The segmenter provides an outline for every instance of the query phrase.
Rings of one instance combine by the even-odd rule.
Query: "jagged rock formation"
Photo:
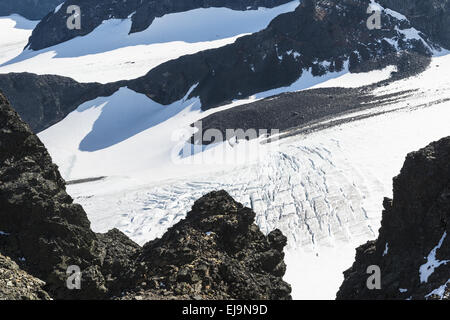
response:
[[[390,8],[403,14],[411,21],[412,25],[429,36],[435,41],[445,48],[450,49],[450,0],[404,0],[400,1],[394,0],[380,0],[379,2],[386,7]]]
[[[37,75],[29,73],[10,73],[0,75],[0,90],[4,93],[21,117],[25,121],[29,124],[34,132],[39,132],[58,122],[83,103],[94,99],[101,96],[108,96],[114,93],[120,87],[120,83],[115,84],[85,83],[79,83],[70,78],[53,75]]]
[[[290,299],[290,286],[281,279],[286,270],[283,249],[288,241],[279,230],[272,231],[266,238],[254,223],[255,213],[250,209],[235,201],[224,191],[210,193],[197,200],[185,219],[174,226],[160,239],[149,242],[143,248],[143,252],[137,260],[144,263],[146,269],[144,273],[146,277],[145,284],[137,291],[124,297],[125,299],[152,295],[165,296],[178,296],[201,299]]]
[[[24,17],[31,20],[39,20],[45,16],[50,12],[63,1],[61,0],[38,0],[40,1],[32,0],[2,0],[0,3],[0,16],[7,16],[11,14],[19,14]]]
[[[17,264],[9,258],[0,254],[0,300],[49,300],[50,298],[48,294],[43,289],[45,283],[21,270]]]
[[[69,3],[65,3],[58,11],[50,14],[41,21],[33,32],[28,45],[30,49],[35,50],[43,49],[74,38],[78,36],[82,36],[90,33],[105,20],[112,19],[125,19],[131,16],[132,22],[130,33],[140,32],[148,28],[157,17],[161,17],[166,14],[182,12],[199,8],[220,7],[224,7],[236,10],[248,10],[263,7],[271,8],[292,1],[290,0],[185,0],[181,1],[173,0],[158,1],[152,0],[129,0],[125,1],[103,0],[92,1],[90,0],[74,0]],[[78,5],[81,10],[82,29],[78,30],[70,30],[65,26],[69,15],[66,8],[70,5]]]
[[[352,267],[344,273],[345,279],[337,295],[337,299],[450,299],[450,137],[433,143],[421,150],[408,155],[401,173],[394,180],[394,195],[393,200],[385,198],[382,222],[378,239],[370,242],[358,248],[356,254],[356,260]],[[366,285],[367,278],[371,275],[366,273],[369,265],[378,265],[381,270],[381,290],[369,290]]]
[[[129,87],[138,92],[144,93],[159,103],[168,104],[183,98],[193,86],[197,85],[189,97],[200,97],[203,109],[207,109],[261,92],[272,89],[288,86],[301,77],[303,73],[310,71],[314,77],[330,72],[341,71],[348,60],[350,70],[355,72],[372,70],[379,67],[385,61],[385,57],[402,50],[412,51],[426,55],[430,53],[429,48],[422,40],[406,38],[403,30],[411,27],[408,21],[399,19],[386,13],[382,13],[383,29],[368,30],[367,26],[369,1],[358,1],[344,0],[338,1],[304,0],[294,12],[283,14],[274,19],[266,29],[252,35],[240,38],[233,44],[216,49],[204,51],[167,62],[153,69],[146,76],[129,82]]]
[[[221,298],[290,299],[290,286],[281,280],[285,270],[283,248],[286,244],[286,238],[277,230],[265,237],[253,223],[255,215],[250,209],[244,208],[224,192],[211,193],[197,201],[186,219],[171,228],[165,236],[140,247],[115,228],[106,234],[95,234],[90,228],[90,224],[82,207],[74,203],[65,190],[65,184],[44,146],[10,106],[4,96],[0,94],[0,254],[12,258],[25,272],[46,282],[44,289],[52,298],[101,299],[115,297],[132,298],[142,291],[147,298],[168,297],[188,298],[199,297],[206,299]],[[69,290],[66,285],[68,266],[78,265],[82,272],[81,290]],[[32,298],[46,298],[40,292],[41,282],[37,281],[33,291],[23,293]],[[10,299],[22,294],[20,287],[11,293],[4,291]],[[6,268],[23,274],[12,265]]]

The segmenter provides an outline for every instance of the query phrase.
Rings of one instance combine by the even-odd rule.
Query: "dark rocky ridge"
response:
[[[337,295],[338,299],[425,299],[441,298],[436,295],[429,295],[436,289],[442,287],[444,293],[442,298],[450,300],[450,263],[443,264],[436,268],[431,274],[426,282],[421,282],[419,268],[426,263],[429,255],[438,245],[442,241],[440,248],[436,249],[436,259],[440,261],[450,260],[450,137],[433,143],[423,149],[408,155],[400,174],[394,180],[393,188],[394,194],[393,200],[385,198],[382,222],[378,239],[370,242],[358,248],[356,252],[356,260],[352,267],[344,273],[345,279]],[[366,271],[369,265],[378,265],[381,270],[381,290],[369,290],[365,284],[369,276]]]
[[[342,71],[345,61],[349,60],[349,68],[351,72],[369,71],[379,66],[385,58],[399,51],[408,51],[429,56],[430,52],[420,40],[406,38],[398,29],[403,30],[412,27],[407,21],[399,20],[387,14],[382,13],[383,29],[368,30],[366,23],[368,18],[367,10],[370,0],[357,1],[349,0],[304,0],[294,12],[286,13],[275,18],[266,29],[254,34],[239,38],[235,43],[219,48],[181,57],[158,66],[142,77],[129,82],[128,86],[135,91],[146,94],[155,101],[165,105],[183,98],[193,86],[197,85],[188,97],[200,97],[204,110],[271,89],[288,86],[301,77],[306,71],[311,70],[313,76],[319,76],[329,72]],[[390,39],[398,44],[398,49],[385,40]]]
[[[380,0],[379,2],[384,6],[390,8],[403,14],[411,21],[412,25],[429,36],[435,41],[445,48],[450,49],[450,0],[404,0],[400,1],[396,0]]]
[[[39,75],[28,73],[10,73],[8,74],[0,74],[0,89],[11,102],[24,121],[28,123],[33,131],[37,133],[57,123],[83,103],[104,96],[110,96],[120,88],[130,85],[130,81],[120,81],[108,84],[92,83],[80,83],[70,78],[54,75]],[[212,124],[217,125],[216,119],[221,118],[220,123],[228,126],[224,128],[275,128],[284,129],[291,125],[296,126],[304,124],[310,117],[305,115],[305,108],[310,108],[313,119],[323,115],[323,111],[329,111],[338,112],[340,108],[322,110],[329,104],[321,105],[318,100],[314,105],[306,106],[299,102],[292,104],[297,96],[301,100],[303,95],[309,95],[309,89],[301,93],[285,94],[274,97],[277,101],[277,109],[268,103],[272,98],[267,99],[235,109],[221,112],[204,119],[204,128],[208,128]],[[388,65],[396,65],[399,71],[392,75],[390,82],[420,73],[428,66],[430,60],[428,56],[406,53],[398,54],[394,53],[384,57],[382,61],[368,61],[358,65],[358,73],[373,69],[380,69]],[[258,126],[250,127],[246,124],[246,109],[255,109],[261,106],[261,111],[255,110],[258,116],[249,123],[258,122]],[[273,121],[284,117],[289,118],[290,111],[302,114],[305,118],[289,119],[293,121],[278,123]],[[358,97],[360,89],[342,90],[348,98],[352,94],[354,99],[360,100]],[[142,77],[140,80],[131,80],[133,84],[147,81]],[[242,109],[242,115],[237,117],[235,122],[230,122]],[[268,115],[272,113],[280,112],[274,117]],[[266,115],[262,114],[262,110],[268,111]],[[343,95],[335,95],[336,100]],[[217,130],[223,127],[218,125]]]
[[[132,25],[130,33],[142,31],[148,28],[156,17],[161,17],[166,14],[181,12],[199,8],[220,7],[224,7],[241,11],[263,7],[271,8],[292,1],[290,0],[185,0],[181,1],[175,0],[166,0],[162,1],[154,0],[128,0],[124,1],[106,0],[73,0],[64,4],[57,13],[51,13],[44,18],[42,20],[34,30],[28,44],[29,48],[33,50],[39,50],[67,41],[76,37],[88,34],[101,24],[103,20],[114,19],[124,19],[133,14],[132,19]],[[78,5],[81,9],[81,14],[82,28],[79,30],[70,30],[66,27],[66,23],[69,16],[66,12],[69,5]]]
[[[95,234],[90,228],[90,223],[82,207],[74,203],[65,190],[65,184],[44,146],[10,106],[4,97],[0,95],[0,257],[9,256],[24,272],[46,282],[45,286],[36,279],[34,290],[23,292],[18,282],[11,291],[1,291],[10,299],[24,294],[31,298],[47,298],[45,292],[54,299],[103,299],[117,297],[131,299],[143,296],[147,298],[189,298],[216,299],[221,298],[244,299],[290,299],[290,286],[282,280],[285,270],[283,248],[286,244],[286,239],[277,229],[265,237],[254,223],[255,213],[235,201],[225,192],[212,192],[197,201],[185,220],[172,227],[162,238],[150,242],[141,248],[122,233],[115,229],[105,234]],[[67,290],[67,266],[78,265],[82,272],[81,290]],[[14,271],[13,278],[29,277],[6,259],[6,268],[0,263],[0,270],[7,269],[6,277],[0,273],[0,282],[10,280],[10,269]]]
[[[30,125],[34,132],[39,132],[58,122],[84,102],[92,100],[101,96],[109,96],[115,92],[120,87],[120,83],[107,84],[93,83],[79,83],[70,78],[53,75],[37,75],[29,73],[11,73],[7,74],[0,74],[0,89],[6,96],[16,110],[26,122]]]
[[[13,14],[18,14],[28,19],[33,20],[40,20],[60,4],[63,0],[38,0],[40,1],[32,0],[0,0],[0,16],[7,16]]]
[[[199,83],[190,95],[200,97],[203,109],[207,109],[266,90],[286,86],[297,80],[309,67],[315,77],[330,72],[341,70],[345,60],[349,59],[351,72],[364,72],[382,68],[387,65],[397,65],[400,69],[402,61],[397,54],[397,49],[391,46],[384,38],[398,42],[399,49],[427,56],[429,53],[420,40],[405,41],[404,37],[396,31],[395,27],[402,29],[411,27],[407,22],[397,20],[388,15],[383,15],[383,30],[369,31],[366,26],[368,1],[341,0],[337,1],[314,0],[305,0],[296,11],[278,16],[265,30],[243,38],[228,46],[183,57],[163,64],[150,71],[146,76],[130,81],[121,81],[105,85],[97,84],[80,84],[70,79],[56,76],[38,76],[27,74],[0,75],[0,87],[11,101],[25,121],[29,123],[34,131],[38,132],[61,120],[81,103],[102,96],[108,96],[121,87],[126,86],[163,104],[168,104],[183,98],[191,87]],[[115,4],[124,10],[130,6],[133,2]],[[28,95],[21,94],[24,89],[30,91]],[[107,1],[98,4],[106,6]],[[407,76],[405,70],[400,75]],[[324,60],[330,65],[324,66]],[[295,56],[297,50],[301,55]],[[95,10],[103,11],[100,7]]]
[[[374,68],[380,69],[390,64],[397,65],[397,71],[393,73],[389,79],[375,84],[356,88],[326,88],[312,89],[289,93],[284,93],[247,104],[217,112],[201,119],[201,126],[202,138],[207,130],[211,129],[220,130],[223,138],[228,140],[233,137],[226,137],[226,129],[242,129],[241,135],[250,129],[261,130],[266,129],[270,130],[277,129],[282,133],[294,130],[301,130],[326,119],[354,111],[367,109],[393,103],[408,97],[412,92],[408,91],[380,96],[372,94],[373,89],[383,86],[395,81],[421,73],[430,65],[430,57],[414,54],[404,53],[400,55],[394,54],[376,65],[360,65],[361,69]],[[198,141],[199,133],[190,138],[190,143],[207,145],[216,141]],[[236,139],[251,139],[252,137],[237,136]]]

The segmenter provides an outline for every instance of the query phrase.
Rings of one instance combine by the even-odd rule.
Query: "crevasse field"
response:
[[[391,105],[341,116],[348,119],[346,123],[310,133],[292,136],[270,144],[261,144],[257,141],[234,143],[230,141],[211,146],[191,157],[179,157],[187,139],[180,138],[182,133],[191,132],[190,124],[214,112],[283,92],[334,86],[356,87],[388,78],[393,67],[365,74],[351,74],[345,71],[316,78],[306,75],[289,87],[263,92],[252,97],[223,107],[203,112],[198,99],[183,99],[168,106],[159,105],[145,96],[124,87],[110,97],[99,98],[81,105],[63,120],[39,134],[65,179],[70,180],[98,177],[106,177],[98,181],[68,186],[68,192],[86,209],[94,231],[103,232],[116,227],[141,244],[160,236],[171,226],[184,217],[196,199],[214,189],[225,189],[238,201],[254,209],[257,214],[257,223],[265,233],[279,227],[288,238],[286,280],[293,285],[293,297],[297,299],[333,299],[343,279],[342,272],[351,266],[357,246],[376,237],[380,223],[383,197],[392,197],[392,178],[399,173],[406,154],[450,134],[450,78],[442,70],[450,69],[450,53],[441,52],[433,57],[430,68],[418,76],[390,84],[375,91],[378,95],[416,89],[414,95]],[[38,52],[22,51],[35,24],[17,16],[0,18],[1,29],[11,30],[0,35],[0,73],[27,71],[42,74],[61,74],[82,82],[95,81],[103,83],[142,76],[158,64],[183,55],[232,43],[237,37],[263,29],[277,14],[294,10],[298,2],[294,1],[280,7],[247,12],[237,12],[227,9],[204,9],[191,11],[181,18],[177,14],[164,16],[143,32],[128,37],[129,21],[108,20],[89,35]],[[246,23],[233,23],[232,29],[222,27],[237,19]],[[111,31],[121,36],[116,38],[106,37]],[[206,24],[214,27],[202,28]]]

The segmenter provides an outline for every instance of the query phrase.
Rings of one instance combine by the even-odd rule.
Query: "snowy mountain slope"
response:
[[[25,46],[31,33],[38,22],[30,21],[18,15],[10,15],[12,16],[0,17],[0,65],[10,60],[20,54]]]
[[[379,0],[378,2],[384,6],[403,14],[411,20],[415,27],[430,36],[441,45],[450,50],[450,0],[405,0],[401,1],[393,0]]]
[[[198,99],[184,99],[168,107],[161,106],[127,89],[122,89],[113,96],[84,104],[62,121],[39,135],[66,179],[73,179],[109,176],[99,181],[69,186],[69,191],[85,208],[96,232],[117,227],[139,243],[158,237],[169,227],[181,219],[188,208],[197,197],[213,189],[226,189],[233,197],[256,210],[258,224],[266,233],[278,226],[288,237],[288,271],[286,278],[293,286],[295,298],[333,298],[342,280],[342,272],[352,264],[355,246],[377,236],[383,196],[390,195],[392,177],[397,174],[407,153],[443,136],[450,135],[448,120],[450,113],[450,82],[443,71],[450,67],[450,54],[433,58],[429,69],[416,77],[401,80],[375,90],[378,95],[416,89],[413,95],[394,104],[343,116],[349,120],[363,116],[381,114],[308,134],[282,139],[279,145],[260,145],[254,141],[233,146],[225,144],[227,160],[245,152],[252,155],[240,163],[223,160],[217,146],[195,156],[180,160],[177,156],[183,145],[173,135],[189,128],[190,123],[220,109],[201,112]],[[110,146],[97,146],[95,136],[110,136],[112,143],[118,138],[122,141]],[[136,117],[142,119],[141,133],[129,132],[128,123],[136,123]],[[126,101],[136,101],[134,108],[139,116],[124,113]],[[79,150],[80,144],[90,135],[92,149],[87,152]],[[345,75],[347,85],[351,85],[351,75]]]
[[[106,83],[121,80],[132,79],[145,75],[148,71],[162,63],[185,55],[208,49],[220,47],[232,43],[238,38],[246,34],[257,32],[266,27],[271,20],[280,14],[292,11],[299,5],[297,0],[272,8],[260,8],[256,10],[238,11],[226,8],[216,8],[196,9],[185,12],[168,14],[154,20],[150,27],[143,31],[129,34],[132,23],[131,18],[123,19],[110,19],[105,21],[89,34],[48,48],[37,51],[26,49],[23,53],[0,66],[0,73],[19,72],[30,72],[38,74],[53,74],[71,77],[80,82],[95,82]]]
[[[367,27],[367,9],[371,1],[326,1],[305,0],[293,11],[277,17],[263,31],[239,39],[232,44],[172,60],[160,65],[141,78],[130,81],[129,88],[147,95],[159,103],[169,104],[182,98],[193,85],[198,84],[189,97],[200,97],[203,110],[227,104],[231,101],[251,96],[260,92],[290,86],[310,74],[316,77],[343,71],[346,66],[352,72],[364,72],[380,69],[388,65],[397,64],[395,53],[405,51],[428,55],[432,53],[435,48],[425,35],[416,30],[405,17],[386,10],[381,12],[383,28],[371,30]]]

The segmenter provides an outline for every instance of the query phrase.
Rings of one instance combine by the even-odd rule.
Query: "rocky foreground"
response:
[[[254,223],[255,213],[233,200],[225,191],[213,192],[196,201],[186,219],[173,226],[163,237],[140,247],[117,229],[104,234],[96,234],[90,228],[90,223],[82,207],[74,203],[65,190],[65,183],[44,146],[12,108],[4,97],[0,95],[0,299],[247,299],[290,299],[291,287],[281,279],[286,269],[283,250],[287,240],[277,229],[265,237]],[[80,290],[71,290],[67,288],[68,266],[79,266],[82,273]]]
[[[378,239],[370,242],[358,248],[356,254],[356,260],[352,267],[344,273],[345,279],[337,295],[337,299],[450,299],[450,136],[434,143],[419,151],[409,154],[399,176],[394,179],[394,199],[385,199],[383,217]],[[367,274],[367,268],[372,265],[379,266],[381,271],[381,289],[369,290],[366,284],[371,274]]]

